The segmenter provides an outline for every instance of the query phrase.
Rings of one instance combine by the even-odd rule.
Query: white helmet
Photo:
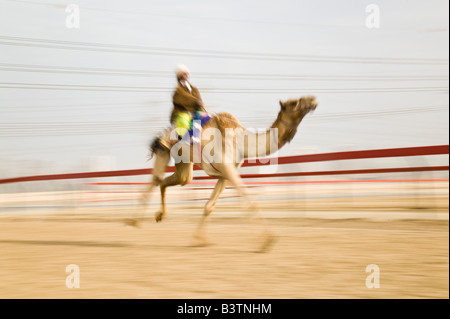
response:
[[[176,67],[176,76],[179,78],[181,74],[186,73],[190,73],[188,68],[184,65],[181,64]]]

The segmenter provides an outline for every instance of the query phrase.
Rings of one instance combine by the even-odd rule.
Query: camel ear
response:
[[[281,107],[282,111],[283,110],[286,108],[286,104],[284,103],[280,100],[279,103]]]

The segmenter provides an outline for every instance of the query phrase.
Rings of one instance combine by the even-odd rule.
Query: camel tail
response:
[[[166,149],[162,144],[160,138],[161,137],[156,137],[150,144],[150,153],[148,159],[149,160],[151,160],[155,154],[158,150],[166,150]]]

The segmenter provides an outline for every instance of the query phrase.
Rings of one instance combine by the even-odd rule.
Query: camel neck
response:
[[[243,130],[241,134],[237,134],[237,145],[240,145],[240,152],[244,158],[260,157],[264,157],[274,153],[283,147],[284,145],[292,140],[296,133],[299,125],[307,113],[308,112],[303,112],[294,122],[287,114],[280,111],[277,118],[270,128],[262,132],[256,132],[248,130]]]
[[[296,121],[292,121],[287,115],[287,114],[280,111],[277,118],[273,124],[272,124],[271,128],[276,128],[278,132],[278,148],[280,148],[291,141],[295,135],[297,131],[298,127],[305,116],[306,116],[307,112],[302,112],[299,117]]]
[[[256,132],[248,130],[244,130],[239,134],[237,134],[237,145],[240,145],[241,149],[241,153],[244,158],[263,157],[267,156],[274,153],[278,150],[278,130],[275,128],[270,128],[262,132]]]

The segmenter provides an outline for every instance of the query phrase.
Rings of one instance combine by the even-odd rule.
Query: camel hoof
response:
[[[263,239],[263,243],[261,247],[257,252],[260,253],[265,253],[269,251],[273,246],[277,240],[277,237],[271,234],[267,234]]]
[[[128,226],[139,228],[140,227],[140,223],[137,219],[131,218],[127,219],[126,220],[125,218],[124,223]]]
[[[155,218],[156,222],[161,222],[163,219],[165,215],[166,214],[161,213],[163,212],[159,212],[155,214]]]
[[[196,247],[208,247],[214,245],[210,242],[205,240],[202,241],[196,240],[196,242],[191,246]]]
[[[204,247],[211,246],[212,244],[211,242],[207,241],[205,237],[201,235],[196,234],[194,237],[195,243],[192,245],[195,247]]]
[[[245,209],[250,212],[255,212],[259,211],[259,207],[257,203],[255,202],[250,202],[246,205]]]

